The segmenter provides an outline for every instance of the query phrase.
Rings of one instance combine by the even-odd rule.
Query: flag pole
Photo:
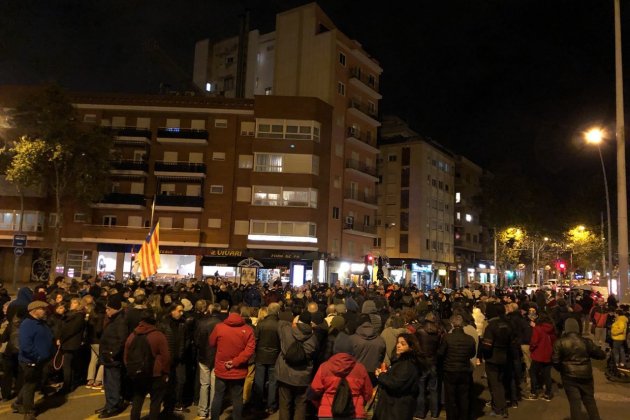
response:
[[[150,227],[150,230],[153,229],[153,224],[155,208],[156,200],[156,194],[154,194],[154,196],[151,209]]]

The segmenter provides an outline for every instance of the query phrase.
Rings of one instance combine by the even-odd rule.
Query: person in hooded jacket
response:
[[[276,361],[276,375],[279,392],[279,420],[304,420],[306,415],[306,393],[311,380],[313,368],[313,360],[319,344],[313,330],[311,323],[311,314],[303,311],[294,327],[289,321],[278,321],[278,331],[280,339],[280,354]],[[285,356],[291,344],[296,341],[300,341],[306,355],[307,363],[301,367],[292,367],[286,361]]]
[[[14,394],[13,387],[18,392],[22,386],[23,378],[19,368],[18,356],[19,350],[18,340],[19,334],[19,327],[22,321],[27,317],[28,313],[27,309],[32,300],[32,290],[26,286],[18,290],[17,298],[9,304],[7,308],[6,317],[8,324],[1,336],[0,343],[7,343],[6,347],[2,355],[2,370],[3,374],[0,380],[0,391],[4,399],[10,399]]]
[[[378,379],[379,390],[373,416],[373,420],[411,420],[414,414],[418,392],[418,380],[424,369],[424,364],[421,357],[417,338],[411,333],[403,333],[398,336],[397,341],[395,355],[390,366],[386,370],[376,369],[375,374]]]
[[[381,333],[383,329],[382,321],[375,303],[373,300],[365,300],[362,305],[362,309],[361,310],[362,314],[368,314],[370,318],[372,324],[377,334]]]
[[[248,373],[248,366],[250,358],[254,355],[256,344],[253,330],[239,314],[240,309],[236,306],[231,308],[228,316],[223,322],[216,325],[209,336],[209,345],[216,348],[214,370],[216,378],[214,395],[211,408],[211,419],[220,419],[224,393],[229,389],[233,406],[232,419],[242,420],[244,383]]]
[[[132,408],[130,416],[130,420],[139,420],[141,417],[141,411],[146,395],[150,394],[150,405],[149,420],[156,420],[159,418],[161,405],[166,393],[168,375],[170,371],[170,355],[168,347],[168,343],[165,335],[155,327],[156,321],[155,314],[149,309],[145,309],[138,314],[140,320],[138,324],[130,334],[125,343],[123,360],[126,366],[128,362],[129,350],[134,339],[141,335],[145,335],[151,351],[151,355],[147,354],[146,357],[152,357],[154,361],[153,366],[152,378],[137,378],[133,380],[133,387]]]
[[[373,385],[377,384],[377,379],[374,373],[384,359],[385,355],[386,347],[384,339],[379,335],[372,324],[368,314],[361,314],[359,318],[359,324],[355,333],[350,336],[350,340],[353,346],[353,353],[359,362],[363,364],[368,371]]]
[[[72,298],[69,305],[69,309],[64,318],[61,327],[59,338],[57,342],[61,349],[63,356],[63,384],[62,393],[68,393],[73,391],[76,386],[75,379],[77,368],[77,355],[82,346],[83,336],[86,325],[85,318],[85,314],[81,305],[80,298]]]
[[[591,358],[602,360],[606,358],[606,353],[589,339],[581,336],[578,323],[575,319],[569,318],[565,323],[563,335],[553,344],[552,362],[554,366],[561,374],[562,382],[570,407],[571,420],[581,419],[581,404],[585,406],[590,420],[600,420],[599,414],[594,395],[594,384],[592,371]]]
[[[338,339],[335,343],[332,356],[319,367],[310,386],[310,391],[314,395],[313,399],[318,406],[318,420],[333,420],[332,409],[334,398],[342,378],[347,380],[352,396],[354,408],[354,415],[349,419],[366,419],[365,404],[372,397],[373,388],[367,370],[354,356],[354,351],[348,336],[344,333],[339,333]]]
[[[525,399],[532,400],[537,399],[539,393],[542,389],[543,384],[545,388],[545,393],[542,398],[546,401],[550,401],[552,396],[551,361],[553,345],[556,340],[556,333],[553,321],[547,313],[543,312],[536,320],[532,333],[530,344],[531,363],[530,372],[531,390],[530,395]]]
[[[426,362],[426,368],[423,372],[419,380],[419,393],[417,401],[415,417],[424,418],[429,409],[433,418],[437,417],[439,413],[438,380],[437,364],[438,358],[438,351],[442,336],[442,330],[440,326],[437,322],[436,316],[432,313],[428,313],[425,317],[424,322],[416,332],[419,343],[420,351]],[[427,408],[427,398],[430,403]]]

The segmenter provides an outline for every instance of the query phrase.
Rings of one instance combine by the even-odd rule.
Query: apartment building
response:
[[[131,259],[155,222],[160,221],[161,275],[173,278],[217,273],[237,277],[242,274],[238,264],[245,262],[263,280],[293,276],[293,281],[325,281],[329,275],[325,260],[332,250],[328,247],[332,204],[329,199],[330,179],[340,177],[343,171],[333,172],[331,142],[332,108],[318,98],[267,96],[245,99],[187,96],[71,93],[70,97],[84,123],[109,127],[114,137],[114,148],[111,152],[111,189],[100,202],[84,206],[69,200],[64,203],[62,234],[62,258],[57,265],[58,272],[75,277],[103,272],[122,278],[131,271]],[[58,218],[46,191],[34,190],[26,194],[23,231],[28,235],[28,243],[21,261],[20,279],[25,280],[41,265],[52,245],[53,229]],[[12,237],[18,231],[19,201],[14,187],[3,180],[0,201],[0,272],[3,278],[11,278],[13,267]],[[0,102],[9,109],[19,95],[3,87]],[[339,241],[342,233],[339,227],[335,239]]]
[[[379,145],[381,153],[379,169],[377,232],[373,253],[383,258],[386,264],[389,277],[401,282],[416,284],[423,289],[429,289],[438,284],[449,287],[455,287],[456,269],[454,254],[454,233],[455,161],[453,153],[434,141],[418,135],[397,117],[385,117]]]
[[[212,94],[234,97],[240,89],[246,97],[273,95],[318,98],[332,106],[331,145],[331,172],[337,174],[329,178],[330,221],[326,235],[329,265],[334,266],[333,275],[343,279],[359,280],[363,267],[364,256],[370,252],[376,233],[376,161],[379,154],[376,141],[379,123],[379,80],[382,70],[378,62],[367,53],[356,40],[351,39],[341,32],[315,2],[277,14],[275,31],[263,35],[257,30],[250,31],[247,35],[214,42],[207,40],[199,41],[196,46],[193,78],[196,85]],[[239,71],[239,56],[246,60],[244,71]]]

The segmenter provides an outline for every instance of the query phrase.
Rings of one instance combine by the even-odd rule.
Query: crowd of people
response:
[[[309,284],[295,288],[283,283],[239,285],[214,277],[162,285],[147,281],[121,283],[98,278],[81,281],[58,278],[32,288],[20,287],[14,300],[0,287],[2,359],[0,396],[28,420],[36,419],[35,390],[46,396],[72,393],[80,385],[104,393],[104,405],[96,410],[99,418],[115,417],[131,405],[130,419],[140,419],[146,395],[150,396],[149,419],[164,418],[193,410],[202,418],[217,420],[229,404],[233,420],[242,420],[244,412],[271,415],[277,411],[281,420],[322,419],[373,419],[412,420],[441,417],[457,420],[476,418],[471,405],[474,369],[482,369],[492,399],[486,403],[490,415],[505,418],[525,400],[550,400],[555,397],[551,374],[552,367],[559,370],[573,420],[578,418],[583,404],[590,419],[600,419],[594,395],[591,358],[604,359],[610,350],[617,366],[625,367],[628,342],[628,307],[580,289],[566,294],[540,290],[531,295],[503,290],[489,291],[468,286],[447,293],[440,287],[424,292],[415,287],[392,284]],[[583,337],[592,333],[594,340]]]

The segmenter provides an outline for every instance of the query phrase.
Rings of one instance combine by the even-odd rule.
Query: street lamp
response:
[[[609,291],[610,289],[610,279],[612,276],[613,267],[612,262],[612,235],[610,205],[609,193],[606,172],[600,145],[602,143],[605,133],[601,128],[593,128],[585,133],[585,138],[587,143],[596,145],[599,153],[603,174],[606,200],[608,237],[607,241],[608,251],[608,268],[610,271],[611,276],[608,276],[609,282]]]

